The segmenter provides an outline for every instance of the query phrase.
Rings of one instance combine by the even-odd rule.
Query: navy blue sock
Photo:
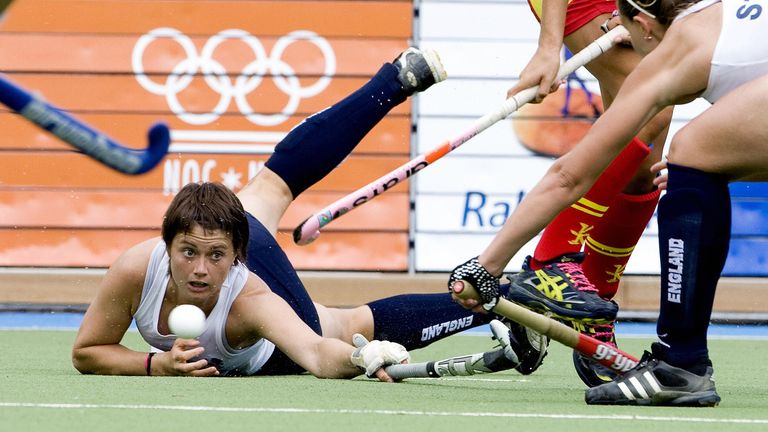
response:
[[[669,163],[667,192],[660,202],[658,212],[660,257],[661,261],[661,293],[660,314],[657,326],[658,337],[663,345],[663,359],[673,365],[684,368],[698,366],[708,361],[707,331],[711,316],[716,287],[727,257],[731,230],[731,205],[727,179],[721,176]]]
[[[394,107],[406,100],[406,96],[397,77],[397,68],[387,62],[368,83],[336,104],[309,117],[292,129],[288,135],[277,145],[273,154],[266,162],[266,166],[284,180],[295,198],[302,192],[323,178],[344,160],[369,131]]]
[[[493,319],[498,317],[493,314],[474,313],[454,303],[449,293],[438,293],[434,294],[409,294],[394,296],[368,303],[374,317],[374,339],[381,340],[387,340],[399,343],[409,349],[421,348],[439,340],[465,330],[489,323]],[[501,289],[502,296],[506,294],[509,288],[509,284],[502,284]]]

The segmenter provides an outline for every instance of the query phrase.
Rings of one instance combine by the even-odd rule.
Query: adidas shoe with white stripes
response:
[[[716,391],[711,362],[707,365],[704,375],[698,375],[687,370],[672,366],[658,358],[660,353],[660,345],[655,342],[652,346],[652,354],[646,351],[638,365],[627,373],[613,381],[587,390],[585,394],[586,403],[592,405],[639,405],[672,406],[707,407],[718,405],[721,399]]]

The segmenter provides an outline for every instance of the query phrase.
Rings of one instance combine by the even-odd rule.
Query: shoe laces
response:
[[[602,325],[593,325],[592,328],[595,333],[591,333],[592,337],[610,345],[616,347],[614,328],[613,324],[606,324]]]
[[[575,262],[563,262],[555,264],[560,270],[568,274],[574,286],[578,291],[585,292],[597,293],[598,291],[594,284],[591,283],[584,274],[580,264]]]
[[[639,369],[646,366],[651,363],[658,362],[658,360],[654,355],[653,353],[646,351],[645,350],[641,358],[638,363],[635,367],[635,369]]]
[[[582,324],[572,323],[575,329],[584,334],[614,347],[617,347],[615,336],[615,322],[603,324]]]

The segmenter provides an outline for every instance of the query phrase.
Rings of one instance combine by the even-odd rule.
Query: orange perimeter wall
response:
[[[156,169],[142,176],[127,176],[111,170],[82,155],[8,110],[0,110],[0,266],[107,267],[125,247],[157,234],[163,211],[175,192],[186,182],[202,180],[222,181],[237,191],[259,169],[277,140],[308,115],[330,105],[363,84],[379,67],[406,47],[412,35],[413,3],[400,1],[315,1],[15,0],[0,26],[0,69],[4,76],[101,130],[119,142],[136,149],[146,146],[146,130],[156,121],[168,122],[173,134],[172,151]],[[302,195],[289,210],[282,223],[279,239],[298,269],[404,271],[408,265],[408,190],[405,184],[328,226],[319,240],[307,247],[294,246],[289,233],[306,216],[409,160],[411,104],[402,105],[378,125],[338,170]],[[249,79],[248,72],[261,69],[268,75],[258,82]],[[216,153],[216,145],[226,144],[227,152]],[[330,80],[320,78],[331,69]],[[195,75],[185,83],[185,72]],[[291,77],[274,79],[276,73]]]

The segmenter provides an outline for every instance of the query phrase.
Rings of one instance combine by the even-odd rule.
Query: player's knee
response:
[[[686,126],[684,127],[673,136],[668,151],[667,158],[670,163],[681,164],[691,163],[691,156],[695,154],[696,144],[696,133]]]
[[[249,208],[249,204],[257,205],[261,207],[265,205],[272,206],[279,208],[285,208],[293,201],[293,195],[283,179],[267,167],[263,167],[255,177],[244,187],[236,194],[247,211],[253,211]]]
[[[655,186],[653,185],[653,181],[656,175],[650,171],[650,167],[644,164],[638,170],[622,192],[632,195],[640,195],[648,193],[654,190]]]
[[[355,333],[360,333],[370,340],[373,336],[374,327],[372,310],[368,306],[364,305],[355,308],[343,310],[344,314],[341,320],[341,328],[343,335],[342,340],[350,340]]]
[[[352,343],[352,336],[358,332],[370,340],[373,338],[373,314],[368,306],[361,306],[353,308],[334,308],[328,307],[315,303],[322,329],[323,336],[342,340],[348,343]]]
[[[290,191],[281,179],[267,168],[263,168],[256,177],[241,190],[237,195],[242,204],[244,209],[260,222],[274,237],[277,232],[280,220],[292,201],[293,197]]]

